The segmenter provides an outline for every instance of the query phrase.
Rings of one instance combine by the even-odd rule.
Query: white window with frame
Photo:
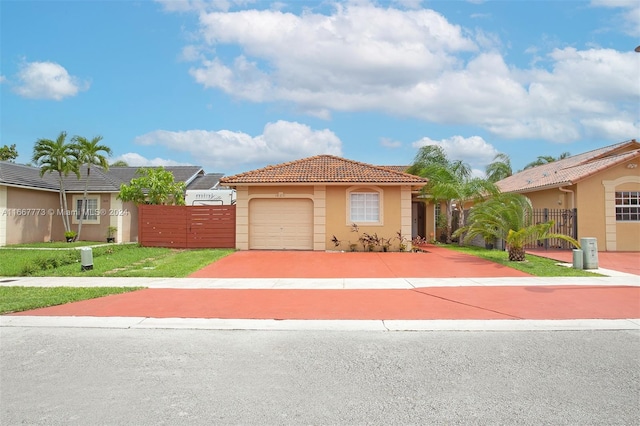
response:
[[[87,196],[83,221],[84,224],[100,224],[100,201],[98,197],[92,196]],[[78,224],[83,210],[83,196],[73,196],[74,209],[74,213],[72,217],[72,224]]]
[[[347,192],[348,198],[348,223],[363,223],[375,225],[382,225],[382,191],[378,191],[374,189],[366,188],[361,189],[355,189]]]
[[[623,222],[640,221],[640,191],[617,191],[615,194],[615,199],[616,221]]]

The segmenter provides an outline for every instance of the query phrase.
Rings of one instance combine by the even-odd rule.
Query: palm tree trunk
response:
[[[509,261],[524,261],[525,259],[525,251],[523,247],[511,247],[511,245],[508,249],[508,257]]]
[[[67,231],[71,231],[71,225],[70,214],[73,212],[69,210],[68,206],[68,202],[66,194],[66,192],[63,187],[62,192],[62,193],[65,209],[64,215],[66,222],[65,222],[67,230]]]
[[[88,187],[89,180],[90,174],[90,165],[87,165],[87,178],[85,182],[84,192],[82,201],[81,210],[78,227],[77,240],[80,240],[81,232],[82,228],[83,220],[85,216],[87,199]]]
[[[70,231],[70,226],[68,216],[66,213],[67,210],[66,205],[66,195],[64,189],[63,181],[61,172],[59,172],[59,194],[62,218],[64,230],[66,232]]]

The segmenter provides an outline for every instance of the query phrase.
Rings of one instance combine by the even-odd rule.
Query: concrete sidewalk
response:
[[[599,273],[610,273],[610,276],[579,277],[491,277],[469,278],[171,278],[103,277],[96,278],[72,277],[12,277],[0,278],[0,286],[55,287],[137,287],[175,289],[343,289],[407,289],[429,287],[523,286],[574,285],[618,286],[640,286],[640,276],[612,271],[607,271],[600,269]]]

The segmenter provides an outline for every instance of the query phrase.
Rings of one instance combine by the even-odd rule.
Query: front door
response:
[[[425,231],[426,227],[426,207],[424,203],[420,202],[412,202],[412,239],[413,239],[419,236],[426,239]]]

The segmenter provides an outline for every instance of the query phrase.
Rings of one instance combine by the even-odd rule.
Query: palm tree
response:
[[[40,177],[47,173],[57,173],[59,181],[59,195],[62,219],[64,228],[66,233],[71,231],[70,221],[67,212],[67,201],[63,178],[71,172],[75,173],[79,178],[79,172],[77,159],[72,145],[65,142],[66,134],[63,130],[55,141],[48,139],[38,139],[35,144],[32,158],[32,162],[36,165],[40,167]]]
[[[447,226],[447,242],[451,243],[452,233],[453,210],[459,211],[458,223],[461,228],[465,222],[464,206],[471,201],[481,201],[485,196],[498,193],[497,187],[491,182],[485,179],[471,177],[471,168],[465,163],[459,160],[450,161],[441,147],[432,145],[421,148],[414,160],[414,164],[407,171],[429,179],[428,183],[422,191],[431,195],[436,202],[444,201],[446,206]]]
[[[457,230],[454,235],[465,233],[465,243],[476,237],[481,237],[487,241],[502,239],[507,243],[509,261],[525,261],[524,247],[527,242],[533,240],[537,241],[552,238],[558,238],[569,242],[579,248],[579,243],[574,239],[563,234],[550,233],[554,223],[553,221],[544,223],[533,224],[533,208],[530,200],[522,194],[508,193],[501,193],[473,207],[468,217],[469,221],[468,225]]]
[[[129,167],[128,163],[126,161],[122,160],[119,160],[114,162],[109,166],[112,167]]]
[[[502,153],[498,153],[494,158],[493,162],[489,164],[486,168],[486,174],[488,180],[495,183],[512,175],[512,170],[509,155]]]
[[[92,165],[101,166],[104,170],[108,170],[109,166],[107,159],[101,152],[105,153],[110,157],[112,152],[109,146],[99,144],[103,136],[97,136],[90,140],[80,136],[75,136],[72,140],[74,149],[78,160],[79,167],[87,165],[87,175],[84,188],[83,199],[81,205],[78,228],[77,239],[80,239],[83,221],[86,213],[86,208],[88,188]]]
[[[560,160],[570,157],[572,155],[568,152],[564,152],[557,157],[550,156],[538,156],[536,160],[532,162],[525,165],[524,169],[527,169],[554,162]]]

